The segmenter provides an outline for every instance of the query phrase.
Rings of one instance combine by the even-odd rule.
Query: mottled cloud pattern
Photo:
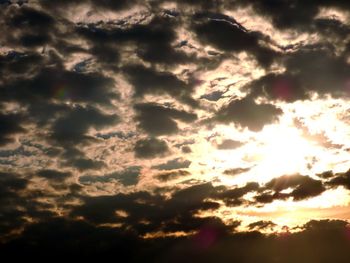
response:
[[[347,262],[350,243],[350,117],[349,112],[350,88],[350,2],[340,0],[285,0],[281,1],[259,0],[246,1],[238,0],[197,1],[191,0],[61,0],[0,1],[0,250],[3,257],[54,258],[108,258],[112,255],[125,262]]]

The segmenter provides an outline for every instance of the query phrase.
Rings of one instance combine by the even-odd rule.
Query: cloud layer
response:
[[[0,1],[0,26],[3,36],[0,45],[0,252],[7,256],[16,251],[35,257],[41,251],[51,255],[91,257],[106,257],[114,251],[129,262],[191,262],[195,259],[201,262],[256,262],[310,262],[347,262],[346,253],[349,242],[348,211],[350,183],[350,122],[348,105],[350,90],[350,5],[345,1],[264,1],[196,1],[188,0],[122,1],[98,0],[80,1],[12,1]],[[286,213],[285,206],[296,211],[297,217]]]

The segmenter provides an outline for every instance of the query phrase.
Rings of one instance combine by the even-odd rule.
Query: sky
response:
[[[0,253],[11,257],[56,258],[107,258],[112,255],[127,262],[346,262],[350,244],[350,59],[350,2],[339,0],[113,0],[0,0]]]

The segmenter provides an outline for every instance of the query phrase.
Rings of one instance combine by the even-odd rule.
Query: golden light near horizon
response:
[[[341,120],[347,101],[339,100],[316,100],[303,103],[297,102],[293,105],[281,105],[284,109],[284,114],[277,123],[265,126],[261,131],[253,132],[247,130],[239,131],[233,126],[220,127],[212,133],[218,133],[223,137],[242,141],[242,145],[230,150],[215,149],[207,156],[206,163],[218,168],[216,175],[222,184],[233,187],[238,185],[243,186],[248,182],[258,182],[261,186],[277,177],[300,175],[308,176],[317,180],[322,180],[316,175],[323,171],[346,172],[349,164],[349,154],[347,150],[337,145],[338,139],[346,140],[349,135],[347,126]],[[245,223],[239,227],[243,232],[249,224],[259,220],[273,221],[275,226],[265,230],[267,232],[283,231],[284,226],[296,227],[293,231],[298,231],[297,226],[304,224],[311,218],[322,220],[327,218],[338,219],[348,219],[349,215],[348,208],[350,199],[345,188],[339,187],[334,189],[328,189],[318,196],[299,201],[290,198],[286,200],[276,200],[270,203],[258,206],[236,207],[227,207],[224,203],[218,211],[201,214],[200,216],[214,214],[228,221],[239,218]],[[229,168],[242,168],[241,172],[232,176],[221,173]],[[249,193],[243,197],[253,202],[254,193]],[[293,189],[285,189],[284,194],[289,192]],[[302,117],[303,122],[297,120]]]

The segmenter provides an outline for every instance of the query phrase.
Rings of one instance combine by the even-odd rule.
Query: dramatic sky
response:
[[[345,0],[44,0],[0,0],[0,253],[42,255],[106,256],[112,254],[128,262],[247,262],[346,262],[350,248],[350,94],[350,2]]]

